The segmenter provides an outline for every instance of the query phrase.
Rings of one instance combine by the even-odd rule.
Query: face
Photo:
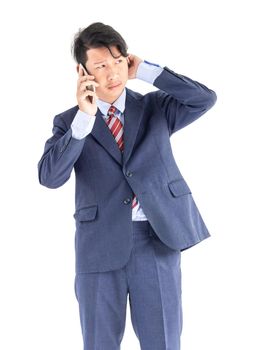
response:
[[[127,58],[122,56],[116,47],[112,46],[111,49],[113,57],[108,49],[104,47],[98,48],[92,48],[87,51],[87,55],[88,59],[86,63],[86,67],[90,74],[94,76],[97,83],[99,83],[99,87],[96,88],[96,92],[99,99],[112,104],[121,94],[125,86],[128,79],[128,67]],[[119,58],[114,58],[113,56],[117,57]]]

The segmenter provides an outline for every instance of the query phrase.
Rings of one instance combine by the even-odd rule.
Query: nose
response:
[[[119,76],[117,67],[110,67],[108,71],[108,80],[112,81],[117,79],[118,77]]]

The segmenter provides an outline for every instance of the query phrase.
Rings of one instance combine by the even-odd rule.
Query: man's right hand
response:
[[[76,94],[77,100],[79,107],[80,110],[90,115],[95,115],[97,111],[97,106],[96,101],[98,97],[97,96],[95,92],[86,89],[90,85],[97,87],[100,85],[94,81],[95,77],[90,75],[84,75],[84,73],[82,69],[79,64],[78,71],[77,91]],[[94,97],[92,98],[93,102],[91,102],[91,97]]]

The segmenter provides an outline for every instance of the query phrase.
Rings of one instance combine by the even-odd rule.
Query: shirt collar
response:
[[[113,104],[117,109],[118,110],[122,113],[123,113],[125,109],[126,94],[126,90],[125,87],[122,93],[119,97]],[[103,101],[99,99],[98,98],[97,103],[98,107],[103,115],[107,116],[108,110],[110,108],[111,104],[107,102]]]

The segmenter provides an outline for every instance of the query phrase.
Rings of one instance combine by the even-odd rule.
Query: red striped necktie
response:
[[[116,108],[117,107],[111,106],[108,111],[108,117],[106,121],[107,124],[118,146],[122,153],[124,149],[123,129],[123,125],[119,118],[115,116]],[[134,196],[132,202],[132,208],[133,208],[137,205],[138,201],[135,195]]]

